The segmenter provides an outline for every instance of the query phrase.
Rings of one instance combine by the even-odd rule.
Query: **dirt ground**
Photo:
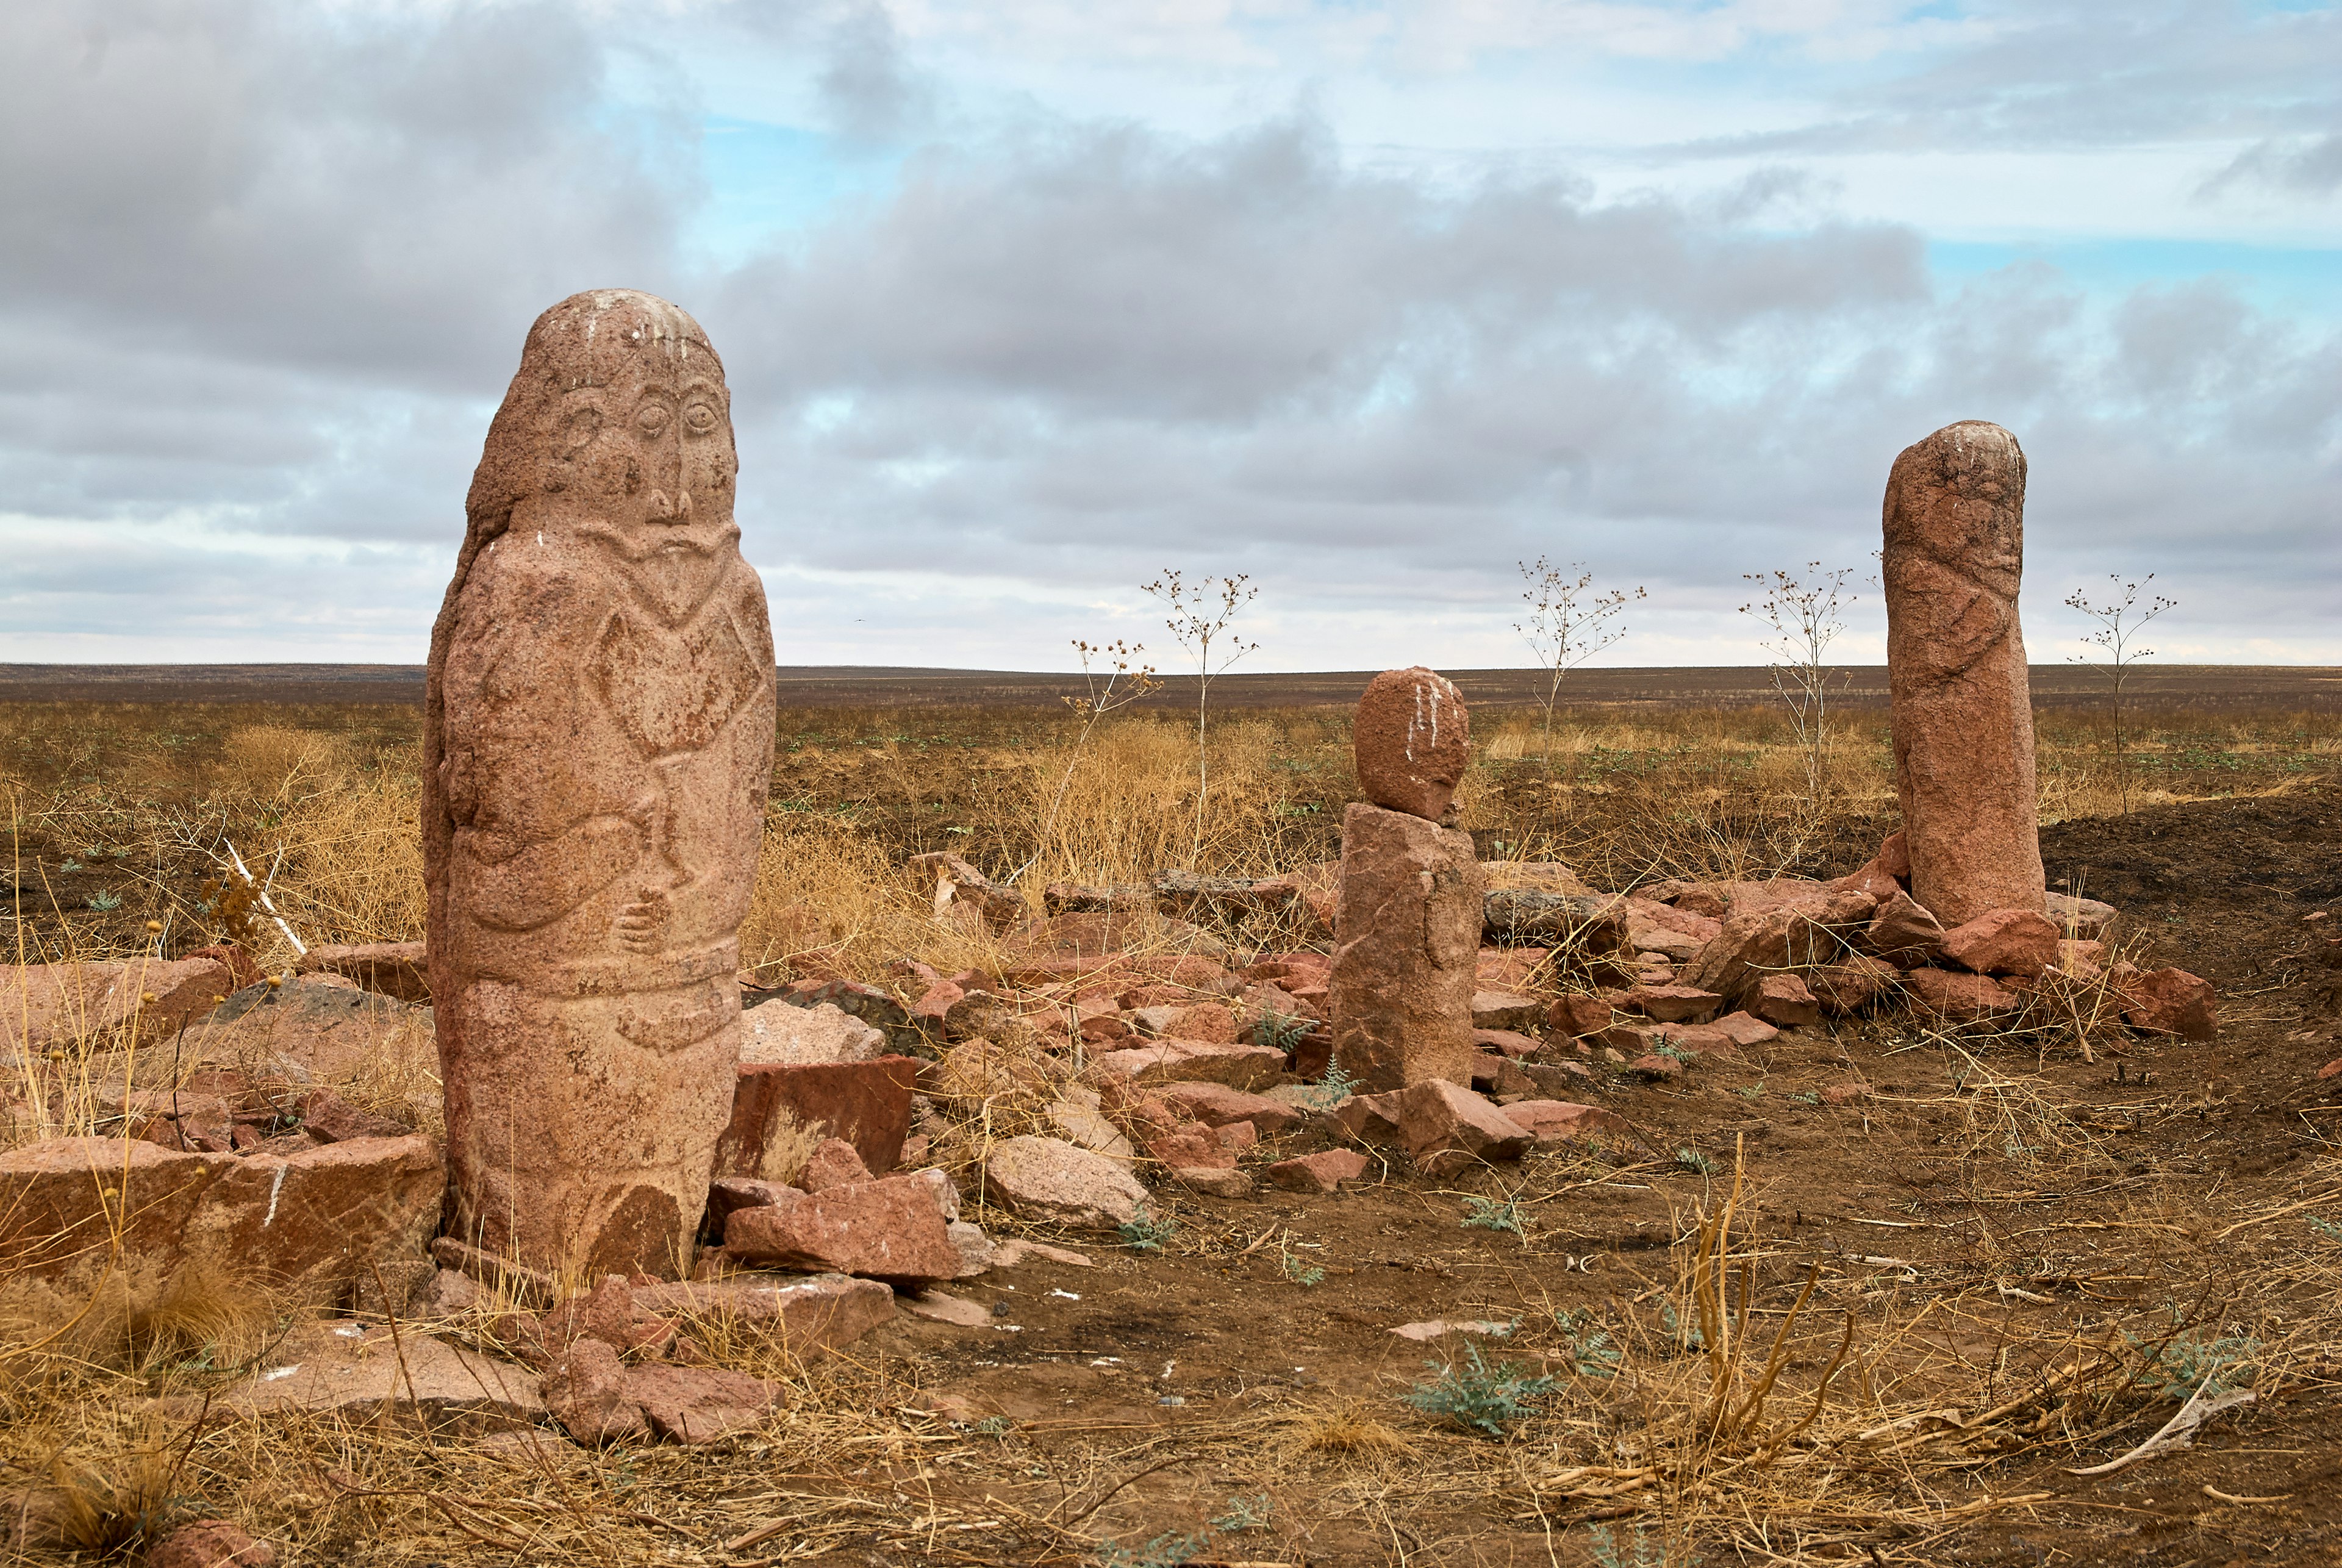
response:
[[[1130,1544],[1190,1533],[1236,1498],[1266,1493],[1275,1525],[1192,1561],[1508,1563],[1594,1561],[1584,1521],[1607,1513],[1535,1487],[1572,1417],[1617,1406],[1615,1380],[1575,1376],[1556,1312],[1622,1333],[1678,1274],[1696,1209],[1716,1207],[1738,1152],[1749,1196],[1740,1253],[1763,1260],[1756,1299],[1779,1310],[1817,1264],[1820,1301],[1875,1323],[1924,1318],[1886,1361],[1964,1364],[1982,1393],[2016,1398],[2063,1351],[2115,1323],[2149,1340],[2163,1312],[2260,1345],[2260,1402],[2210,1423],[2194,1448],[2095,1478],[2068,1472],[2126,1452],[2174,1413],[2170,1400],[2123,1399],[1961,1453],[1961,1489],[2037,1500],[1963,1530],[1860,1533],[1862,1560],[1956,1563],[2326,1563],[2342,1560],[2337,1240],[2307,1222],[2342,1212],[2335,1137],[2342,1085],[2316,1070],[2342,1051],[2317,945],[2342,898],[2342,793],[2327,787],[2272,799],[2170,806],[2044,833],[2051,872],[2124,906],[2147,963],[2187,964],[2220,987],[2225,1027],[2214,1044],[2155,1039],[2037,1059],[2028,1043],[1931,1040],[1884,1019],[1790,1033],[1735,1060],[1710,1057],[1668,1085],[1611,1079],[1590,1097],[1627,1115],[1639,1136],[1600,1158],[1549,1154],[1446,1188],[1398,1175],[1335,1197],[1171,1201],[1181,1232],[1161,1256],[1098,1248],[1095,1270],[1048,1265],[976,1282],[967,1293],[1002,1314],[990,1331],[914,1323],[891,1331],[925,1384],[1015,1423],[967,1478],[933,1482],[1043,1510],[1074,1453],[1171,1462],[1105,1502],[1087,1527]],[[1331,1489],[1295,1407],[1355,1400],[1418,1445],[1424,1423],[1397,1402],[1460,1342],[1418,1344],[1388,1331],[1433,1318],[1514,1323],[1488,1353],[1563,1373],[1564,1391],[1511,1443],[1513,1478],[1458,1480],[1443,1463],[1392,1463]],[[1516,1201],[1522,1233],[1465,1226],[1470,1197]],[[1288,1258],[1326,1273],[1298,1285]]]

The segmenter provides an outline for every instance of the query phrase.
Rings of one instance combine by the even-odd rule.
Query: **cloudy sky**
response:
[[[1742,574],[1818,562],[1870,574],[1883,480],[1898,448],[1959,417],[2007,424],[2031,457],[2026,622],[2037,659],[2073,647],[2072,589],[2148,572],[2181,603],[2150,639],[2167,660],[2342,663],[2342,4],[1932,0],[14,0],[0,8],[0,660],[420,660],[461,532],[467,476],[534,315],[579,288],[642,286],[690,308],[726,357],[736,398],[744,548],[767,581],[782,662],[1065,668],[1070,638],[1134,637],[1180,667],[1140,584],[1163,569],[1251,574],[1252,669],[1514,664],[1522,558],[1585,563],[1601,585],[1647,586],[1611,664],[1756,663]],[[1858,581],[1843,654],[1882,657],[1877,593]]]

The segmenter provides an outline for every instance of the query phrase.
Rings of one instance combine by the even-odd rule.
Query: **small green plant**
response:
[[[1326,1071],[1311,1089],[1308,1104],[1313,1109],[1326,1109],[1355,1094],[1361,1084],[1343,1069],[1337,1058],[1329,1053]]]
[[[88,896],[86,903],[88,908],[94,911],[106,913],[119,909],[122,903],[121,895],[109,890],[102,890]]]
[[[1619,1349],[1611,1344],[1606,1331],[1592,1330],[1591,1309],[1574,1314],[1566,1309],[1556,1309],[1554,1319],[1564,1338],[1564,1345],[1574,1376],[1606,1379],[1616,1374],[1622,1358]]]
[[[1663,1298],[1658,1304],[1663,1325],[1667,1334],[1686,1349],[1696,1352],[1705,1350],[1704,1336],[1697,1323],[1685,1324],[1680,1319],[1673,1302]]]
[[[2204,1328],[2179,1330],[2184,1316],[2176,1303],[2169,1307],[2174,1333],[2158,1340],[2124,1333],[2127,1343],[2144,1358],[2136,1381],[2170,1400],[2183,1403],[2201,1389],[2214,1393],[2249,1383],[2262,1347],[2257,1338],[2247,1335],[2216,1336]]]
[[[1263,1014],[1255,1023],[1251,1033],[1255,1045],[1280,1051],[1289,1055],[1316,1025],[1316,1021],[1305,1016],[1288,1015],[1272,1012]]]
[[[1704,1176],[1712,1175],[1716,1169],[1715,1162],[1709,1155],[1692,1145],[1684,1145],[1676,1152],[1676,1162],[1683,1169]]]
[[[1746,1100],[1753,1102],[1760,1098],[1764,1094],[1766,1086],[1762,1082],[1755,1085],[1736,1088],[1732,1091],[1735,1094]]]
[[[1227,1500],[1225,1513],[1210,1521],[1209,1529],[1225,1533],[1236,1533],[1267,1527],[1273,1509],[1273,1500],[1265,1491],[1254,1497],[1234,1496]]]
[[[1678,1557],[1673,1554],[1666,1543],[1640,1523],[1631,1527],[1631,1534],[1622,1538],[1606,1524],[1596,1523],[1588,1526],[1588,1546],[1598,1568],[1693,1568],[1703,1560],[1697,1553]]]
[[[1013,1428],[1013,1423],[1007,1417],[1001,1415],[990,1415],[983,1418],[975,1423],[973,1430],[980,1435],[994,1437],[1005,1437]]]
[[[1132,1219],[1119,1224],[1118,1231],[1124,1243],[1133,1251],[1160,1253],[1166,1243],[1176,1234],[1177,1222],[1168,1216],[1156,1217],[1143,1202],[1136,1207]]]
[[[2342,1224],[2316,1216],[2310,1216],[2307,1222],[2313,1230],[2330,1240],[2342,1241]]]
[[[1810,1106],[1818,1105],[1820,1102],[1818,1093],[1814,1091],[1799,1091],[1789,1094],[1787,1097],[1792,1103]]]
[[[1447,1417],[1465,1428],[1500,1439],[1508,1435],[1512,1423],[1528,1417],[1530,1403],[1558,1390],[1558,1381],[1550,1375],[1531,1377],[1517,1363],[1504,1362],[1492,1368],[1484,1361],[1476,1343],[1466,1342],[1466,1363],[1427,1362],[1426,1366],[1440,1374],[1436,1381],[1418,1383],[1406,1399],[1416,1410]]]
[[[1281,1271],[1288,1281],[1302,1288],[1312,1288],[1323,1282],[1326,1272],[1323,1267],[1310,1266],[1294,1256],[1290,1249],[1289,1237],[1280,1240],[1279,1252]]]
[[[1468,1212],[1461,1223],[1464,1227],[1508,1232],[1526,1239],[1517,1202],[1510,1199],[1500,1202],[1476,1195],[1467,1195],[1465,1200]]]
[[[1662,1040],[1653,1045],[1653,1054],[1667,1058],[1686,1066],[1696,1065],[1699,1059],[1699,1053],[1680,1046],[1670,1041]]]

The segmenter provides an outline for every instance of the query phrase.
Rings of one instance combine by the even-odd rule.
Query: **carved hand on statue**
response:
[[[614,921],[614,932],[620,943],[632,951],[643,953],[656,952],[662,945],[674,912],[666,892],[645,887],[636,901],[623,905]]]

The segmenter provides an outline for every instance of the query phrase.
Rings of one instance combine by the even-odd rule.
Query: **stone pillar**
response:
[[[1468,717],[1461,694],[1452,684],[1428,670],[1408,669],[1379,674],[1362,696],[1353,729],[1360,786],[1372,804],[1353,803],[1345,813],[1335,954],[1328,991],[1335,1059],[1366,1090],[1382,1091],[1437,1078],[1468,1086],[1473,1059],[1470,1009],[1484,915],[1484,880],[1469,833],[1441,826],[1468,757]]]
[[[740,554],[732,508],[736,464],[722,364],[690,315],[651,295],[615,289],[572,295],[537,319],[489,434],[467,502],[467,534],[433,637],[427,691],[423,823],[428,890],[428,957],[449,1134],[447,1233],[514,1263],[588,1277],[620,1271],[671,1276],[686,1266],[734,1095],[740,1033],[736,929],[751,896],[776,733],[773,650],[760,581]]]
[[[2034,735],[2026,657],[2018,620],[2026,459],[2014,435],[1994,424],[1971,421],[1950,424],[1899,454],[1888,480],[1883,511],[1883,578],[1887,609],[1894,759],[1915,898],[1948,928],[1997,908],[2044,909],[2044,870],[2038,848]]]

